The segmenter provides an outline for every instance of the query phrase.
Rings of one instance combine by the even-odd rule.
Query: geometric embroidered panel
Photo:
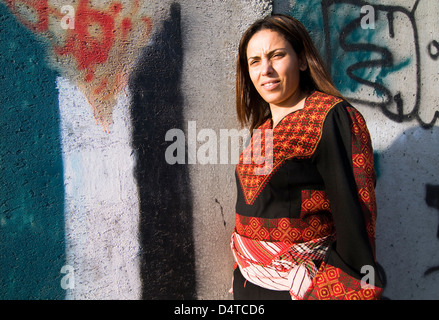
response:
[[[254,134],[249,144],[240,156],[236,169],[245,200],[246,204],[252,204],[276,170],[287,160],[293,158],[305,158],[311,156],[314,152],[321,138],[323,125],[328,112],[338,103],[343,101],[339,98],[316,91],[307,98],[303,109],[291,113],[284,117],[272,131],[270,118],[258,128],[257,134]],[[272,166],[266,170],[266,159],[272,159]]]

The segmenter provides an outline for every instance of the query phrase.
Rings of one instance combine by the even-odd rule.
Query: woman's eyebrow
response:
[[[270,51],[266,54],[265,55],[269,57],[270,57],[275,53],[278,51],[284,51],[287,49],[285,48],[278,48],[274,49]],[[248,58],[248,61],[253,59],[257,59],[261,57],[259,56],[253,56]]]

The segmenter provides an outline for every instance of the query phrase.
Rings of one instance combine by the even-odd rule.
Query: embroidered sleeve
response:
[[[324,262],[320,265],[319,270],[308,291],[308,299],[379,299],[382,291],[375,258],[375,223],[376,219],[375,182],[375,174],[370,136],[365,122],[361,114],[352,107],[341,103],[332,109],[325,121],[322,138],[314,156],[314,160],[324,181],[334,221],[336,233],[336,240],[329,250]]]

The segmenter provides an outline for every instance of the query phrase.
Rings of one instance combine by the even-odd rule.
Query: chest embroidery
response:
[[[271,127],[271,120],[269,119],[256,130],[249,144],[240,156],[239,162],[236,169],[238,178],[247,204],[252,205],[255,200],[275,172],[286,160],[294,158],[303,159],[311,156],[314,152],[321,138],[324,121],[329,111],[338,103],[343,100],[333,96],[318,92],[314,92],[306,101],[305,106],[302,110],[289,114],[272,130]]]

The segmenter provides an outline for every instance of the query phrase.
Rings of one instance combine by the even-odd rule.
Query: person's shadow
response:
[[[143,52],[129,83],[129,89],[132,94],[131,111],[133,126],[133,139],[132,146],[136,156],[136,165],[134,172],[138,187],[140,207],[140,227],[141,262],[140,269],[143,286],[142,299],[195,299],[196,295],[194,246],[192,224],[192,203],[188,167],[184,165],[171,165],[166,162],[165,155],[166,147],[165,136],[167,131],[174,128],[183,129],[184,125],[183,98],[180,87],[183,63],[183,50],[180,19],[180,5],[175,3],[171,7],[170,16],[159,28]]]
[[[387,285],[385,289],[385,295],[392,299],[433,299],[438,297],[437,289],[439,282],[439,235],[438,231],[439,187],[439,164],[437,157],[439,150],[439,126],[426,130],[420,127],[416,127],[404,131],[391,145],[385,152],[378,152],[376,165],[378,174],[378,179],[376,191],[378,208],[378,214],[376,235],[377,239],[377,259],[385,271]]]

